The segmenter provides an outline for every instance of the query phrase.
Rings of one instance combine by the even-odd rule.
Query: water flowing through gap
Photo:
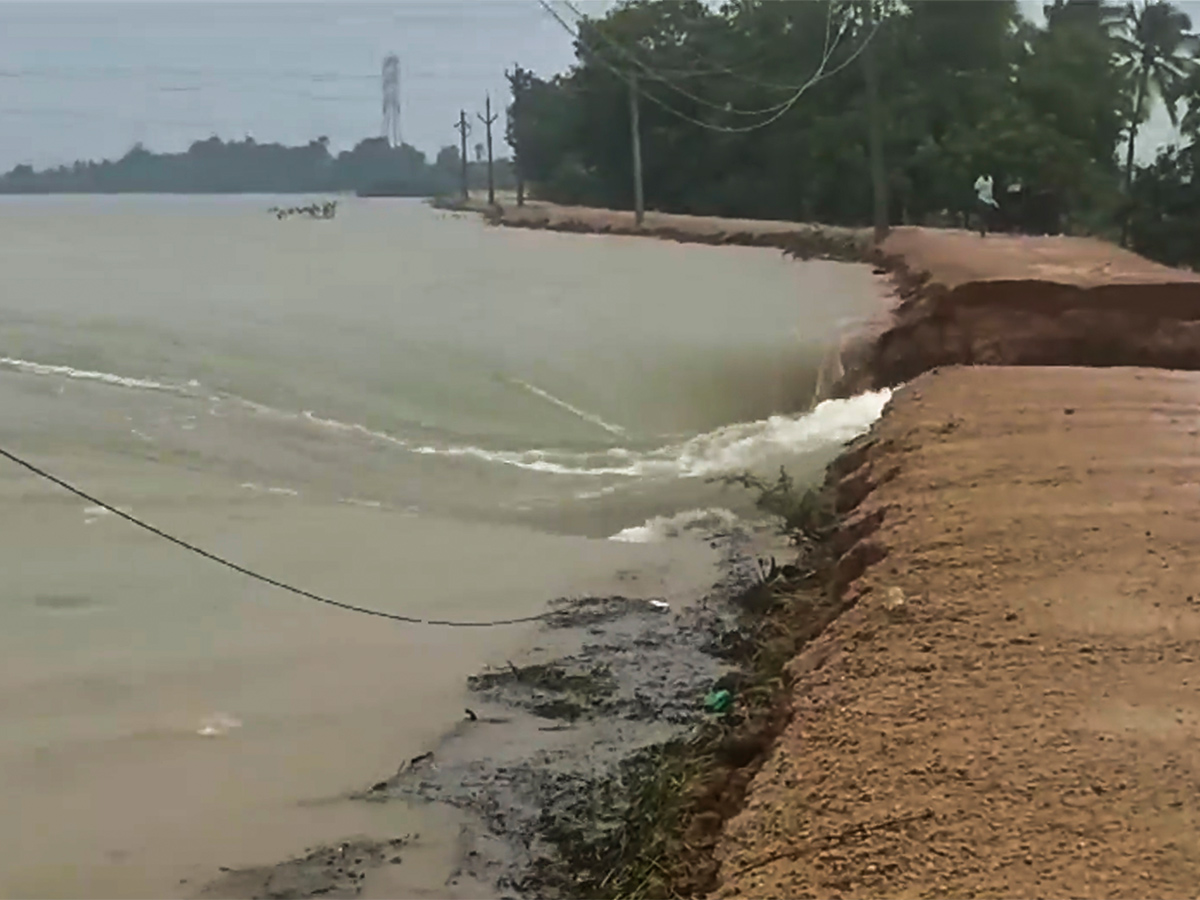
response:
[[[885,393],[811,406],[820,366],[844,330],[877,310],[882,288],[866,266],[786,260],[773,251],[501,230],[408,203],[346,202],[334,221],[279,221],[264,213],[278,198],[12,198],[0,201],[0,258],[10,281],[0,308],[0,440],[108,500],[237,561],[340,599],[417,615],[471,618],[535,614],[553,597],[619,593],[688,603],[713,581],[714,554],[698,536],[753,512],[751,499],[708,479],[748,468],[769,476],[783,465],[800,480],[817,476],[842,443],[870,426],[886,401]],[[464,635],[389,627],[287,598],[219,571],[11,469],[0,470],[0,503],[9,510],[0,560],[7,577],[0,645],[9,673],[1,690],[0,797],[8,810],[0,894],[147,896],[181,893],[222,867],[267,863],[344,834],[422,831],[430,837],[417,870],[433,873],[454,852],[453,827],[425,810],[338,801],[428,747],[461,716],[465,675],[518,650],[531,636],[521,629]]]

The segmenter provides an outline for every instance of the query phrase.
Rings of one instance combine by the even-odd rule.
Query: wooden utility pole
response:
[[[642,160],[640,134],[640,122],[637,77],[635,72],[631,72],[629,79],[629,90],[632,144],[634,189],[635,223],[640,228],[644,219],[644,202]]]
[[[477,116],[486,127],[486,134],[488,193],[488,207],[495,206],[495,200],[493,158],[492,126],[499,116],[491,114],[490,101],[490,94],[487,94],[485,108],[487,116]]]
[[[465,111],[460,110],[460,118],[455,127],[460,133],[460,140],[461,150],[460,154],[461,176],[461,193],[464,201],[469,199],[467,168],[467,136],[470,127],[467,121]]]

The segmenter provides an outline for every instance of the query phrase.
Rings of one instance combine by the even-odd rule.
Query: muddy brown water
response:
[[[555,597],[616,595],[692,603],[719,577],[718,551],[697,536],[754,513],[746,498],[706,479],[745,468],[811,475],[879,413],[882,395],[828,404],[807,415],[820,361],[843,328],[877,308],[880,285],[867,267],[786,261],[775,251],[498,230],[413,203],[342,201],[335,221],[279,221],[265,213],[279,198],[127,198],[12,198],[0,201],[0,444],[173,532],[266,573],[351,602],[417,615],[474,618],[537,614]],[[464,715],[467,676],[536,647],[536,629],[418,630],[311,605],[213,567],[11,467],[0,467],[1,659],[0,730],[0,896],[188,896],[228,869],[265,865],[355,835],[383,842],[416,834],[380,891],[439,897],[462,849],[457,811],[408,800],[379,804],[346,799],[442,741]]]

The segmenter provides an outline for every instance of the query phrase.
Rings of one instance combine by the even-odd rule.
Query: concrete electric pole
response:
[[[459,132],[461,149],[460,155],[461,173],[461,193],[464,201],[469,199],[467,168],[467,136],[470,129],[465,112],[460,109],[460,118],[455,127]]]
[[[493,145],[492,132],[492,126],[499,116],[491,114],[490,99],[490,93],[486,97],[485,110],[486,116],[477,116],[486,128],[487,173],[488,193],[488,206],[495,206]]]

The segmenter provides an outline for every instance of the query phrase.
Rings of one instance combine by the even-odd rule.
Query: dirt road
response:
[[[791,664],[795,717],[752,785],[748,806],[728,824],[720,849],[720,897],[952,896],[957,897],[1194,897],[1200,884],[1196,797],[1200,780],[1200,562],[1193,552],[1200,529],[1200,374],[1136,369],[961,368],[926,374],[899,392],[874,434],[863,465],[846,476],[841,496],[851,502],[870,490],[849,519],[849,537],[865,536],[866,562],[885,552],[848,590],[858,603]]]

